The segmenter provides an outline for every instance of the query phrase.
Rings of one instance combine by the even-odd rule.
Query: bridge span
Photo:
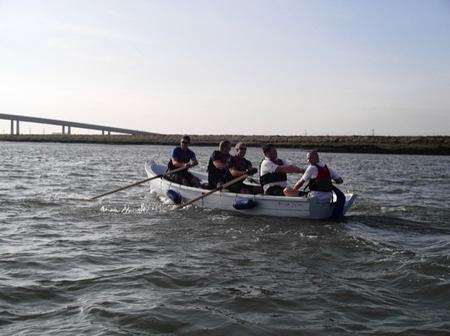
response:
[[[104,136],[106,132],[109,136],[111,132],[118,133],[136,135],[142,135],[155,134],[149,132],[113,127],[91,124],[75,122],[60,120],[44,118],[24,116],[20,115],[8,114],[0,114],[0,119],[7,120],[11,120],[11,135],[20,135],[20,127],[19,122],[25,122],[45,124],[62,126],[62,134],[71,134],[71,127],[77,128],[93,130],[97,130],[101,131]]]

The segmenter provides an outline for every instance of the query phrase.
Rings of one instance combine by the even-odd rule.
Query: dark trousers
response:
[[[278,185],[273,185],[275,186],[270,186],[265,192],[266,195],[277,196],[284,196],[284,192],[283,191],[284,189],[285,188]]]
[[[257,194],[262,193],[262,190],[260,186],[247,185],[242,182],[238,182],[228,187],[227,190],[234,193],[251,194]]]
[[[173,182],[184,185],[189,186],[198,186],[196,185],[200,183],[196,181],[199,180],[191,173],[185,170],[179,172],[168,174],[167,179]]]
[[[345,196],[343,192],[339,190],[336,186],[333,185],[332,190],[336,195],[337,196],[337,200],[334,204],[334,206],[332,214],[330,218],[333,219],[338,220],[343,218],[343,213],[345,202]]]

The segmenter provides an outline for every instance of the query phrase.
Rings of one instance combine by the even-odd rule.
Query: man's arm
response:
[[[302,174],[306,171],[305,170],[296,166],[292,165],[283,165],[277,167],[276,172],[287,173],[291,173]]]
[[[198,162],[196,158],[195,157],[191,159],[190,166],[191,167],[198,165]]]
[[[226,169],[227,167],[227,165],[220,160],[215,160],[214,159],[213,164],[217,169],[223,170],[221,169]]]
[[[309,166],[306,170],[302,176],[295,184],[293,188],[296,191],[294,192],[298,192],[303,186],[305,182],[310,180],[312,176],[314,170],[318,169],[317,168],[313,166]]]
[[[181,162],[183,161],[178,161],[174,158],[172,158],[172,164],[176,167],[174,168],[189,167],[193,166],[193,164],[187,163]]]
[[[187,167],[189,168],[194,166],[198,165],[198,162],[195,155],[192,151],[192,155],[190,158],[190,162],[186,163],[180,160],[180,157],[176,151],[174,151],[171,158],[172,162],[172,163],[176,168]]]
[[[341,184],[343,183],[343,179],[333,170],[329,168],[330,174],[331,177],[333,181],[337,184]]]
[[[231,175],[234,177],[238,177],[243,175],[247,172],[244,171],[241,171],[235,168],[236,167],[231,167],[229,170]]]
[[[299,192],[300,188],[303,186],[304,182],[303,178],[302,180],[301,178],[294,186],[293,188],[289,187],[286,187],[283,191],[284,195],[290,197],[292,197],[303,196],[299,194]]]
[[[238,168],[232,167],[229,169],[230,173],[233,177],[238,177],[246,174],[248,175],[252,175],[256,173],[257,171],[257,169],[250,166],[249,168],[243,171],[236,169]]]
[[[293,188],[297,193],[301,188],[303,185],[305,181],[303,179],[299,179],[301,180],[297,181]]]

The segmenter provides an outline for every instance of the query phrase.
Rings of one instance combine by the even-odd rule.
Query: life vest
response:
[[[270,183],[281,182],[287,181],[287,175],[286,173],[278,172],[273,172],[271,173],[267,173],[263,175],[260,176],[260,182],[261,186],[263,186]],[[280,166],[283,165],[283,161],[280,159],[276,159],[275,161],[271,161]],[[260,172],[262,171],[261,168],[262,168],[260,165]],[[261,164],[262,166],[262,161]]]
[[[318,173],[316,178],[311,178],[308,186],[309,186],[310,191],[331,192],[333,187],[332,182],[331,175],[327,166],[325,164],[323,167],[316,165],[314,166],[318,169]]]

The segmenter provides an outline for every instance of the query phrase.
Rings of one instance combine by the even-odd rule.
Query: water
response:
[[[191,208],[172,212],[172,205],[151,195],[146,185],[111,195],[98,202],[79,201],[144,178],[143,160],[153,157],[166,160],[171,147],[19,143],[0,143],[0,264],[0,335],[261,335],[442,335],[450,333],[450,209],[450,157],[350,154],[322,154],[322,159],[344,176],[343,190],[356,192],[360,196],[344,224],[288,219],[238,216],[227,212]],[[279,150],[279,156],[304,164],[305,152],[300,150]],[[203,170],[212,148],[195,148]],[[260,151],[251,147],[247,156],[255,163],[260,160]]]

